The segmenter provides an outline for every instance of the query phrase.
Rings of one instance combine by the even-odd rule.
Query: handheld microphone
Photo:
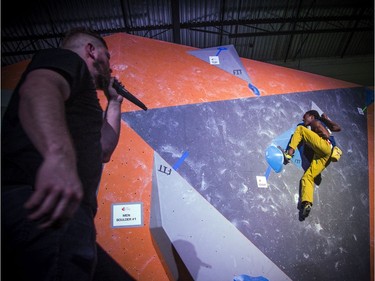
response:
[[[113,84],[113,88],[115,89],[118,94],[130,101],[144,110],[147,111],[147,107],[138,99],[127,90],[125,88],[121,83],[121,82],[116,79],[118,78],[114,78]]]

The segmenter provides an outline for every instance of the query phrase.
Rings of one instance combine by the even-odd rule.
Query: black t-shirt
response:
[[[70,97],[65,103],[66,121],[76,150],[78,173],[84,188],[83,204],[89,204],[96,212],[96,192],[100,179],[102,166],[101,133],[103,111],[99,103],[95,86],[86,64],[76,53],[65,49],[49,49],[41,51],[35,55],[22,76],[20,81],[13,93],[10,103],[3,118],[2,131],[2,163],[1,168],[2,186],[8,189],[13,185],[21,184],[34,185],[37,171],[43,160],[41,155],[36,149],[21,126],[18,114],[19,100],[19,88],[28,73],[36,69],[48,69],[53,70],[64,76],[70,86]]]

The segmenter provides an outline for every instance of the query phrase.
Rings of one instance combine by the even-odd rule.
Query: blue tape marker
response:
[[[249,82],[248,86],[253,92],[256,96],[260,96],[260,93],[258,89],[256,88],[258,87],[256,87],[250,83]]]
[[[188,151],[185,151],[181,157],[174,165],[172,168],[175,170],[177,170],[181,165],[185,159],[186,158],[188,157],[189,153]]]
[[[219,47],[218,49],[218,53],[217,51],[216,56],[218,56],[222,50],[227,50],[227,48],[223,47]]]
[[[272,169],[271,170],[271,166],[268,166],[267,170],[266,171],[264,176],[265,176],[268,181],[268,178]]]
[[[235,276],[233,280],[234,281],[269,281],[268,279],[262,276],[253,277],[245,274],[240,274],[242,275]]]

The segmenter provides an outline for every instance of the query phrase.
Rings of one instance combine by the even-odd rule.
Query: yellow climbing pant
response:
[[[289,146],[295,150],[297,149],[298,145],[302,140],[310,146],[314,152],[314,155],[311,163],[309,167],[305,172],[301,179],[301,202],[307,201],[313,203],[314,185],[314,178],[320,174],[326,167],[331,155],[331,145],[328,141],[323,139],[319,135],[307,128],[303,126],[297,126],[297,127],[293,135]]]

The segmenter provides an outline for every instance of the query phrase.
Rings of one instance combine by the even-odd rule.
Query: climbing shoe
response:
[[[286,165],[290,162],[293,156],[288,154],[287,151],[286,151],[279,146],[278,147],[283,153],[284,159],[283,164]]]
[[[312,207],[312,203],[308,202],[309,201],[305,201],[301,203],[300,215],[300,219],[303,220],[307,217],[308,217]]]

